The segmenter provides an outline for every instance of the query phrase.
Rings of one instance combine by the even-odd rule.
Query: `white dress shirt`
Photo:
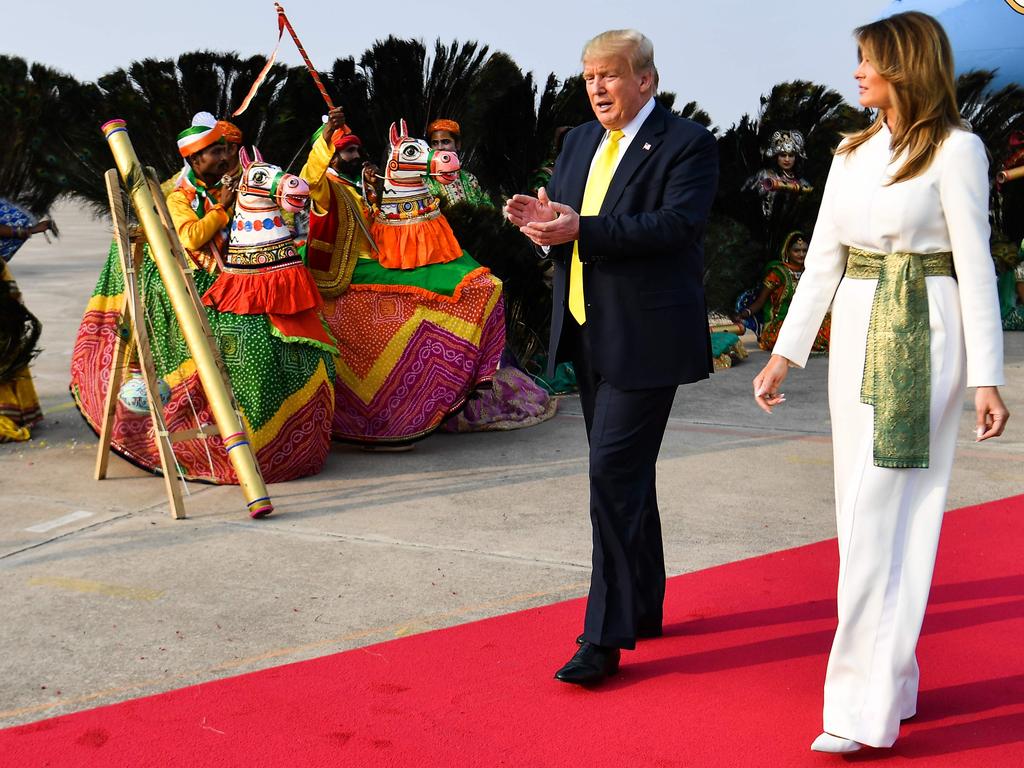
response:
[[[653,95],[644,105],[633,119],[621,129],[624,135],[618,142],[618,153],[613,166],[615,170],[624,156],[630,144],[647,118],[653,110],[656,103]],[[596,150],[592,159],[590,168],[591,172],[597,159],[610,139],[611,130],[606,130],[604,135]]]

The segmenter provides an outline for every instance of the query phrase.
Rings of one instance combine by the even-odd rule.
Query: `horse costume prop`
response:
[[[260,469],[266,482],[279,482],[320,472],[330,446],[330,426],[333,412],[336,346],[319,318],[320,297],[281,213],[303,209],[310,194],[306,182],[265,161],[254,148],[252,158],[244,148],[240,153],[242,168],[234,216],[218,236],[228,243],[219,267],[192,269],[192,275],[203,302]],[[156,266],[146,254],[140,284],[157,375],[166,381],[171,392],[163,413],[168,431],[202,429],[214,421]],[[112,248],[81,323],[72,359],[71,393],[88,424],[98,433],[109,379],[109,362],[119,328],[125,289],[116,247]],[[221,438],[213,434],[207,439],[176,443],[173,448],[180,473],[186,479],[217,483],[238,483]],[[145,470],[161,472],[151,418],[120,403],[115,414],[112,449]],[[173,195],[190,183],[183,173]]]
[[[320,297],[312,277],[304,266],[291,231],[282,218],[282,209],[295,213],[303,210],[308,202],[310,188],[304,180],[264,161],[258,150],[253,148],[254,160],[243,147],[239,154],[242,171],[238,186],[234,220],[229,225],[230,237],[224,266],[215,283],[203,296],[204,303],[219,310],[242,315],[265,314],[280,337],[286,341],[303,340],[315,344],[332,353],[336,350],[319,317]]]
[[[453,152],[432,150],[424,140],[409,136],[406,122],[401,120],[399,126],[392,122],[390,129],[390,146],[383,187],[371,227],[371,233],[379,247],[381,265],[387,268],[408,269],[451,261],[462,256],[463,251],[440,210],[440,202],[426,187],[425,176],[429,174],[442,182],[454,180],[460,167],[458,156]]]
[[[362,214],[369,220],[369,229],[378,253],[358,258],[347,290],[335,299],[325,296],[323,314],[339,349],[333,434],[338,439],[372,445],[408,443],[431,433],[464,404],[476,389],[489,383],[495,372],[504,346],[504,309],[500,281],[463,251],[423,179],[427,173],[442,180],[455,175],[460,167],[456,153],[431,150],[424,141],[409,136],[405,120],[390,126],[390,145],[380,200],[363,202]],[[306,169],[310,172],[319,150],[314,143]]]

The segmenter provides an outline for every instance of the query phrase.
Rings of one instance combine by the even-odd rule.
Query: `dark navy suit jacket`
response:
[[[642,125],[618,164],[598,216],[580,217],[579,250],[582,263],[586,316],[594,367],[612,386],[625,390],[672,386],[706,378],[713,369],[703,282],[703,235],[718,182],[718,150],[712,134],[695,122],[678,118],[658,104]],[[580,210],[590,165],[605,130],[596,120],[573,129],[567,136],[548,189],[549,198]],[[572,242],[550,249],[555,266],[549,367],[572,356],[573,350],[560,348],[565,322],[574,322],[568,314],[568,268],[572,252]]]

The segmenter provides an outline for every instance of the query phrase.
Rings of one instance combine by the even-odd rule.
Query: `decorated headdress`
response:
[[[234,144],[242,144],[244,139],[243,133],[239,127],[229,121],[223,120],[217,120],[217,126],[221,129],[224,139],[228,142]]]
[[[794,243],[799,240],[809,243],[809,239],[807,237],[802,231],[797,230],[789,233],[786,237],[783,243],[780,254],[781,259],[784,261],[788,260],[789,251]]]
[[[222,139],[223,132],[213,115],[208,112],[199,112],[193,117],[191,126],[180,133],[177,138],[178,149],[183,158],[187,158]]]
[[[765,157],[774,157],[780,154],[793,154],[806,159],[805,148],[805,141],[801,132],[797,130],[784,130],[774,132],[771,137],[768,146],[764,152]]]
[[[456,137],[461,137],[461,130],[460,126],[456,121],[449,119],[438,119],[428,124],[426,132],[428,137],[436,131],[444,131],[449,133]]]

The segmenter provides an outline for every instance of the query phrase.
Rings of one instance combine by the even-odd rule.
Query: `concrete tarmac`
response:
[[[71,405],[67,390],[74,335],[110,244],[109,225],[73,203],[55,209],[63,238],[49,245],[38,235],[10,263],[29,307],[43,322],[42,353],[33,370],[46,418],[28,443],[0,445],[0,682],[0,728],[584,595],[589,575],[591,536],[587,505],[586,443],[578,400],[563,397],[557,417],[537,427],[513,432],[431,436],[409,453],[382,454],[336,445],[321,475],[270,487],[277,512],[267,520],[249,521],[238,488],[189,484],[186,520],[170,519],[162,481],[113,456],[108,479],[93,481],[97,440]],[[678,392],[661,453],[658,485],[668,571],[677,574],[832,537],[835,532],[825,361],[817,358],[786,381],[787,403],[769,417],[754,406],[750,382],[768,356],[755,348],[747,361]],[[953,508],[1024,493],[1024,333],[1006,333],[1006,401],[1014,417],[1003,439],[975,445],[973,401],[966,399],[948,507]],[[565,637],[566,658],[574,639]]]

